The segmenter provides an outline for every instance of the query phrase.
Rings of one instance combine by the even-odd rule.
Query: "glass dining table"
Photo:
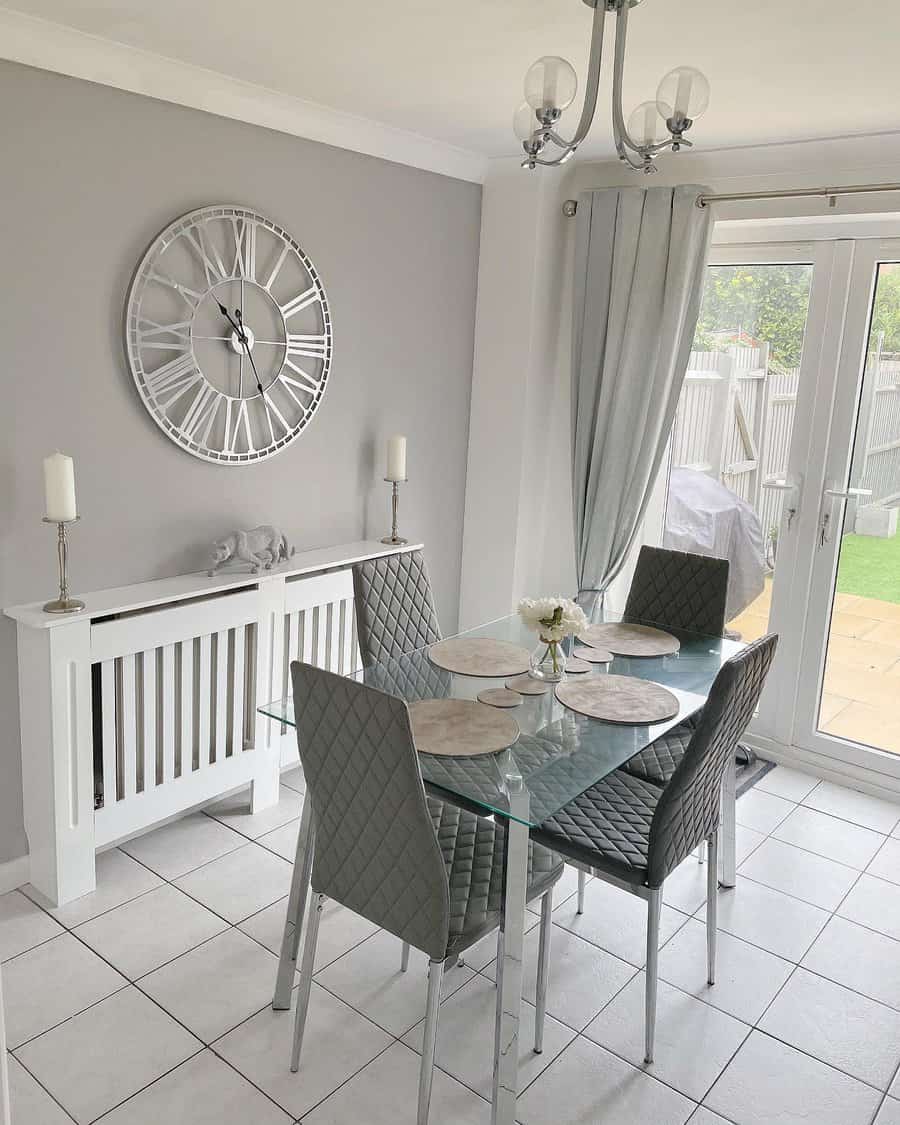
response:
[[[592,718],[573,711],[558,700],[554,691],[524,696],[521,705],[505,713],[513,715],[520,731],[514,743],[498,752],[471,757],[419,755],[422,776],[429,794],[503,819],[507,827],[503,955],[499,964],[492,1109],[492,1125],[514,1125],[518,1084],[519,1036],[529,830],[539,825],[672,728],[702,709],[720,666],[744,647],[739,641],[665,628],[681,642],[677,653],[655,657],[614,657],[611,663],[594,665],[581,679],[613,674],[653,681],[667,688],[679,702],[677,715],[653,725],[619,724]],[[353,678],[412,703],[428,699],[474,700],[486,688],[504,686],[504,677],[479,677],[449,672],[433,663],[426,648],[355,671]],[[313,849],[311,821],[305,801],[273,1006],[288,1009],[307,896]],[[734,813],[735,779],[733,762],[724,782],[719,879],[723,886],[734,886]],[[500,639],[531,650],[536,637],[516,614],[461,633],[459,637]],[[293,700],[288,696],[260,707],[260,713],[293,726]],[[621,619],[608,611],[602,620],[610,623]]]

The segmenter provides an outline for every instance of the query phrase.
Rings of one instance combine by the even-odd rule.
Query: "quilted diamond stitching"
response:
[[[754,712],[776,649],[777,636],[772,635],[759,639],[725,663],[720,670],[682,758],[667,785],[662,789],[619,769],[564,807],[533,833],[536,840],[577,861],[655,887],[718,826],[720,811],[720,787],[725,768]]]
[[[316,816],[316,846],[312,878],[313,887],[438,959],[466,946],[499,924],[502,905],[503,829],[494,822],[425,798],[405,702],[343,677],[297,662],[291,664],[298,744]],[[538,846],[531,847],[529,897],[542,893],[562,875],[562,862]]]
[[[641,548],[624,613],[625,620],[720,636],[724,630],[729,568],[727,560],[674,551],[645,545]]]
[[[359,641],[363,662],[366,666],[413,652],[442,639],[423,553],[417,550],[389,555],[356,564],[353,569],[353,577]]]

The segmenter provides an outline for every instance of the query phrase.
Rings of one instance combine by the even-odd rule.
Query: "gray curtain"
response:
[[[575,264],[572,373],[573,477],[575,540],[580,600],[589,604],[602,594],[621,568],[642,519],[674,419],[697,321],[710,226],[709,209],[696,207],[697,196],[706,189],[694,184],[675,187],[605,189],[581,194],[578,201]]]

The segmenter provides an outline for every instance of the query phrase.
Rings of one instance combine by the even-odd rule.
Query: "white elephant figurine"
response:
[[[276,527],[269,525],[263,525],[249,530],[235,530],[213,544],[215,564],[207,573],[211,577],[229,563],[240,562],[248,564],[252,574],[258,574],[261,568],[269,570],[279,563],[290,559],[295,553],[295,548],[289,542],[285,534]]]

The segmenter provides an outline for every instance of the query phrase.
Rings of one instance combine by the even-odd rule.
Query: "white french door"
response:
[[[785,734],[790,721],[790,745],[851,774],[863,770],[871,782],[896,790],[900,787],[900,561],[897,506],[900,501],[900,354],[884,349],[897,346],[893,330],[894,294],[900,291],[900,238],[832,242],[832,263],[819,383],[813,403],[794,581],[797,596],[780,607],[779,618],[796,639],[787,648],[796,652],[798,673],[791,717],[787,698],[781,701],[780,731]]]
[[[785,455],[778,472],[765,474],[760,493],[775,492],[781,500],[777,523],[770,529],[773,569],[768,590],[736,623],[740,629],[780,634],[777,662],[749,734],[764,750],[900,793],[900,585],[900,539],[896,510],[900,502],[900,239],[823,239],[810,243],[781,243],[729,248],[713,255],[712,267],[731,261],[759,271],[774,263],[807,263],[810,272],[802,354],[791,392],[791,429],[779,437]],[[763,501],[756,502],[759,514],[767,510]]]
[[[717,247],[711,251],[700,321],[671,444],[672,456],[665,534],[671,547],[692,549],[677,542],[680,488],[689,489],[692,473],[713,476],[756,511],[770,572],[763,590],[729,623],[748,640],[770,630],[781,636],[776,663],[749,734],[763,752],[900,794],[900,488],[900,238],[831,237],[829,230],[801,225],[780,230],[814,233],[810,241],[786,241],[780,232],[772,241]]]

